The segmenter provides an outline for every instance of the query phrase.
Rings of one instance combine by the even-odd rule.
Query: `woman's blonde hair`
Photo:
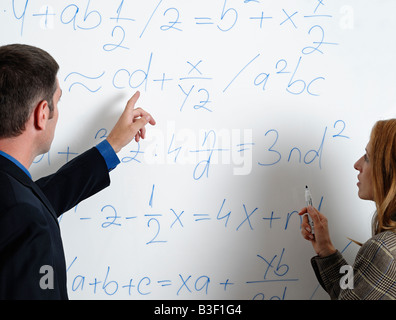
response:
[[[374,234],[389,230],[396,231],[396,144],[396,119],[377,121],[372,130],[370,141],[372,153],[369,158],[372,164],[374,199],[376,206],[376,213],[373,218],[372,230]]]

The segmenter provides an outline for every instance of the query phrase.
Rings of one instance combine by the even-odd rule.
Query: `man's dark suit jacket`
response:
[[[65,165],[54,174],[34,182],[16,165],[12,161],[0,156],[0,299],[67,299],[66,276],[66,266],[59,226],[57,218],[83,200],[103,189],[110,184],[109,175],[105,160],[96,148],[92,148]],[[41,266],[52,266],[54,273],[54,289],[40,289],[40,279],[48,273],[40,273]]]

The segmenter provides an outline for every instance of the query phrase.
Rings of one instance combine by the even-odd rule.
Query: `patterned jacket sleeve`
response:
[[[363,300],[396,299],[396,234],[392,232],[388,231],[379,234],[373,237],[362,246],[357,255],[353,268],[353,289],[341,289],[340,284],[340,280],[344,273],[340,273],[340,268],[347,263],[338,251],[332,255],[324,258],[317,257],[313,257],[311,261],[314,270],[319,282],[329,295],[331,299],[350,300],[358,299]]]

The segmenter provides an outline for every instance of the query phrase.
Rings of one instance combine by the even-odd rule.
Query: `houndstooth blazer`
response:
[[[362,246],[358,252],[353,266],[354,278],[353,289],[341,289],[340,284],[340,280],[345,274],[340,272],[340,268],[348,264],[339,251],[327,257],[322,258],[318,256],[312,258],[311,263],[320,284],[330,296],[331,299],[350,300],[396,300],[396,233],[390,231],[386,231],[378,234],[371,238]]]

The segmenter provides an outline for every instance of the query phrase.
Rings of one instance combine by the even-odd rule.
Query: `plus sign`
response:
[[[166,78],[165,77],[165,73],[163,73],[162,78],[163,79],[154,79],[153,81],[157,82],[161,82],[161,91],[163,91],[163,89],[165,81],[171,81],[174,79]]]
[[[66,152],[58,152],[58,154],[62,155],[66,155],[66,163],[70,162],[69,161],[69,155],[78,155],[78,153],[76,153],[70,152],[70,149],[68,145],[67,150]]]
[[[270,217],[266,218],[265,216],[263,219],[264,220],[269,220],[270,222],[270,228],[272,228],[272,221],[274,220],[278,220],[282,218],[278,217],[274,217],[274,213],[272,210]]]
[[[224,285],[224,291],[228,290],[227,289],[227,286],[230,285],[234,285],[234,283],[230,283],[228,278],[226,281],[227,282],[220,283],[220,285]]]
[[[257,17],[250,17],[251,20],[260,20],[260,29],[262,29],[263,21],[265,19],[272,19],[272,17],[264,17],[264,12],[261,12],[261,16]]]

